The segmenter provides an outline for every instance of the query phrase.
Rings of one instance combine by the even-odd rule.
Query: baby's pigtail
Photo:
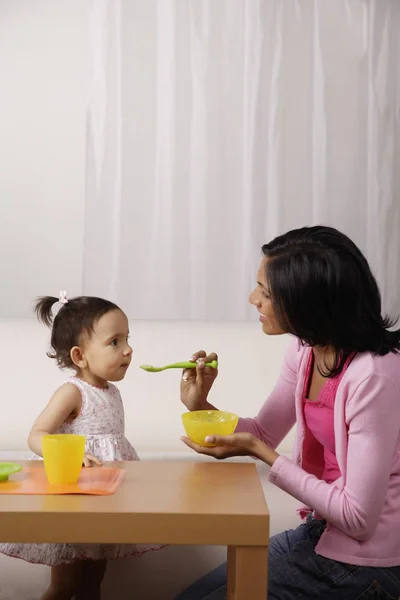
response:
[[[55,303],[59,302],[59,298],[48,296],[44,296],[38,298],[35,304],[34,309],[36,315],[39,321],[43,323],[50,328],[51,328],[53,320],[52,308]]]

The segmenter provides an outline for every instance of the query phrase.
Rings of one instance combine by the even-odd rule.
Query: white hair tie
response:
[[[60,291],[59,298],[59,302],[62,304],[66,304],[68,303],[67,292],[67,291],[63,290],[65,291]]]

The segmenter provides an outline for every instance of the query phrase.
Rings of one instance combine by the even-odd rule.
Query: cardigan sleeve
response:
[[[334,484],[329,484],[308,473],[288,459],[282,456],[276,460],[270,472],[270,481],[308,506],[312,507],[320,516],[352,537],[359,540],[368,540],[375,531],[386,498],[391,470],[399,438],[400,430],[399,404],[400,396],[399,389],[389,377],[383,374],[371,374],[360,383],[346,405],[346,415],[348,430],[348,441],[345,480],[344,488],[340,489]]]

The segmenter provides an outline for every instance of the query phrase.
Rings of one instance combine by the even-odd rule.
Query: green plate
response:
[[[7,481],[9,476],[22,470],[22,466],[15,463],[5,462],[0,462],[0,482],[5,481]]]

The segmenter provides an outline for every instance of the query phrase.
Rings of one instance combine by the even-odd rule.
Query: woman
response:
[[[195,451],[221,459],[232,456],[247,455],[257,457],[271,467],[269,480],[300,501],[303,525],[271,538],[269,550],[269,600],[295,600],[321,598],[325,600],[385,600],[400,598],[400,330],[392,331],[389,319],[381,316],[381,301],[378,287],[364,256],[351,240],[333,228],[318,226],[290,231],[265,245],[256,288],[250,295],[250,301],[259,312],[263,331],[268,335],[290,334],[296,337],[290,347],[278,382],[255,419],[240,419],[235,435],[206,439],[218,445],[214,448],[203,448],[184,438],[184,442]],[[215,371],[204,367],[204,363],[215,359],[217,355],[198,351],[192,359],[198,362],[196,370],[184,371],[181,387],[182,401],[189,410],[214,409],[207,397],[216,375]],[[226,598],[226,568],[224,564],[184,593],[179,600],[222,600]],[[295,423],[297,432],[292,461],[278,454],[276,448]]]

